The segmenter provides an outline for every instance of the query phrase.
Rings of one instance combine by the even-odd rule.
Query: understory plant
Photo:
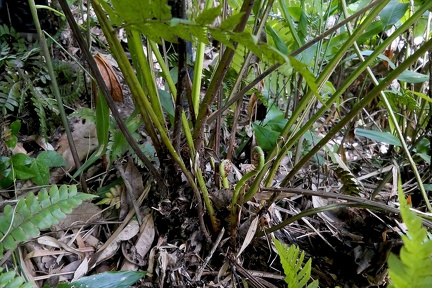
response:
[[[312,260],[310,259],[303,265],[304,257],[304,251],[300,252],[299,248],[295,245],[285,245],[276,239],[274,239],[274,243],[278,253],[286,277],[284,279],[288,287],[298,287],[296,288],[308,287],[309,288],[318,287],[319,282],[315,280],[308,284],[311,273],[311,264]]]
[[[58,224],[59,220],[64,218],[69,214],[85,200],[93,199],[95,196],[78,192],[76,185],[69,186],[63,185],[59,187],[54,185],[50,187],[49,191],[45,188],[40,189],[37,194],[29,193],[27,197],[19,199],[16,203],[6,205],[0,215],[0,261],[6,254],[8,258],[20,244],[33,238],[39,235],[41,231],[51,228],[53,225]],[[33,287],[34,283],[22,284],[26,282],[13,271],[5,271],[3,268],[0,273],[0,282],[2,287]]]
[[[11,27],[7,27],[4,23],[0,28],[0,105],[1,115],[13,114],[19,116],[29,114],[34,114],[38,121],[34,121],[38,126],[30,128],[39,130],[41,137],[46,138],[48,134],[53,131],[59,121],[59,109],[53,94],[50,77],[44,60],[41,55],[40,47],[37,41],[29,42]],[[55,76],[59,81],[59,89],[66,105],[71,105],[77,100],[84,90],[84,77],[72,64],[62,61],[55,61],[53,66],[55,72]]]
[[[166,191],[177,187],[168,185],[185,179],[194,195],[201,232],[210,244],[227,222],[234,252],[239,248],[237,233],[244,205],[255,196],[262,187],[271,187],[282,162],[288,154],[293,155],[292,167],[279,185],[285,188],[307,162],[320,163],[319,154],[343,154],[344,143],[329,145],[336,135],[348,135],[357,122],[364,108],[378,101],[390,116],[387,130],[395,135],[401,144],[400,152],[415,172],[423,198],[430,207],[411,154],[415,145],[406,141],[403,132],[397,129],[398,121],[407,122],[393,115],[395,110],[405,108],[388,102],[389,93],[397,94],[397,88],[387,92],[394,80],[406,88],[411,87],[412,93],[400,93],[400,97],[411,97],[418,101],[424,111],[429,111],[432,100],[424,91],[412,84],[423,74],[413,74],[417,61],[432,49],[432,41],[425,26],[423,45],[407,48],[394,61],[384,55],[397,37],[414,29],[416,24],[432,6],[432,1],[376,1],[369,3],[365,1],[350,3],[334,1],[298,1],[290,6],[284,1],[231,1],[229,11],[222,5],[207,0],[202,7],[195,2],[187,11],[179,0],[170,8],[167,1],[95,0],[90,1],[111,53],[117,63],[132,95],[136,110],[140,115],[147,136],[153,146],[158,165],[157,169],[137,144],[130,130],[120,117],[109,90],[101,76],[80,29],[73,18],[66,1],[59,1],[101,92],[96,108],[97,117],[102,124],[97,127],[100,147],[93,157],[102,157],[109,148],[109,109],[126,141],[152,175],[164,198],[171,194]],[[233,190],[228,216],[218,213],[210,199],[210,185],[218,188],[220,181],[224,188]],[[218,166],[225,161],[252,162],[253,168],[229,182]],[[329,157],[342,181],[353,187],[350,179],[354,177],[341,157]],[[175,44],[177,56],[177,67],[171,68],[161,48],[169,42]],[[209,47],[216,42],[220,53],[208,67],[204,67],[205,48]],[[325,134],[316,133],[316,125],[324,116],[335,122]],[[376,80],[369,71],[378,69],[384,59],[389,67]],[[193,70],[188,64],[188,44],[192,45],[196,55]],[[127,49],[118,37],[119,28],[125,29]],[[428,116],[424,114],[418,124],[418,129],[425,128]],[[372,130],[374,119],[366,119],[365,127]],[[366,89],[353,93],[363,82],[369,85]],[[265,107],[265,115],[260,118],[259,107]],[[273,203],[262,201],[262,208]],[[221,140],[221,134],[226,135],[226,143]],[[171,8],[179,13],[173,17]],[[391,27],[395,32],[386,33]]]
[[[426,287],[430,287],[432,280],[432,244],[431,235],[423,225],[420,217],[415,212],[411,210],[403,192],[400,180],[398,191],[401,214],[403,222],[406,226],[407,231],[402,235],[403,245],[399,253],[399,257],[392,253],[388,257],[389,274],[391,282],[389,287],[399,288],[410,287],[414,288]]]

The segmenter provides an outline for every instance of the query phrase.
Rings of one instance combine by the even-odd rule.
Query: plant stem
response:
[[[51,58],[44,34],[41,28],[34,0],[29,0],[29,4],[32,15],[39,39],[40,44],[42,52],[46,61],[47,69],[51,79],[51,83],[56,99],[60,113],[61,118],[67,137],[76,169],[80,169],[80,160],[76,149],[75,142],[72,136],[64,107],[53,66]],[[85,179],[81,173],[81,183],[83,191],[86,192],[87,190],[87,185]]]
[[[399,128],[398,122],[391,106],[384,91],[379,91],[380,95],[384,103],[388,113],[390,117],[389,117],[394,126],[403,149],[413,170],[413,172],[417,180],[418,185],[429,212],[432,212],[432,207],[428,199],[428,196],[424,187],[423,182],[420,175],[416,164],[413,159],[406,143],[405,138],[400,127]],[[372,80],[375,85],[378,85],[379,83],[374,74],[369,66],[366,69],[369,76]],[[365,59],[361,53],[360,49],[355,41],[354,47],[358,57],[364,63]],[[342,5],[344,14],[346,15],[348,14],[345,0],[342,0]],[[349,34],[353,33],[351,25],[347,22],[347,29]]]

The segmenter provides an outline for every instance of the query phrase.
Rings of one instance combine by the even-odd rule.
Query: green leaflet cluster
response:
[[[29,288],[33,287],[32,283],[25,283],[26,280],[22,277],[19,276],[13,271],[4,272],[2,268],[0,268],[0,287],[4,287],[25,288]]]
[[[4,209],[3,213],[0,217],[0,259],[2,258],[5,250],[12,250],[16,248],[18,244],[38,235],[42,229],[46,229],[58,223],[60,219],[65,218],[67,214],[71,213],[73,208],[79,207],[83,200],[90,199],[96,196],[77,192],[77,188],[75,185],[69,186],[63,185],[59,188],[54,184],[48,192],[45,188],[40,190],[36,197],[32,192],[25,198],[20,199],[16,206],[7,205]]]
[[[311,259],[309,259],[303,267],[304,251],[300,252],[299,247],[294,245],[288,246],[283,244],[276,239],[274,241],[285,275],[285,282],[289,285],[286,287],[293,288],[303,288],[301,287],[313,288],[318,287],[319,282],[315,280],[308,285],[307,284],[310,278],[311,270]]]
[[[0,116],[12,113],[20,115],[35,113],[38,119],[36,128],[40,131],[42,136],[46,137],[52,129],[57,126],[53,121],[58,121],[58,116],[59,112],[52,88],[50,84],[51,80],[47,68],[47,66],[40,53],[40,48],[38,43],[27,43],[24,38],[12,28],[5,25],[0,25]],[[60,61],[55,61],[53,65],[60,92],[66,105],[70,105],[77,101],[85,88],[84,77],[72,64]]]
[[[389,269],[389,274],[391,281],[389,287],[400,288],[410,288],[431,287],[432,283],[432,242],[427,232],[426,228],[422,226],[422,220],[414,211],[410,210],[400,185],[399,186],[399,196],[401,215],[404,222],[407,227],[408,231],[406,235],[402,235],[402,239],[404,244],[400,251],[400,258],[393,254],[389,255],[388,263]]]

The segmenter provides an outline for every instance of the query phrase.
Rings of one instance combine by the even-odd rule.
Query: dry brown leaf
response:
[[[259,220],[259,216],[256,216],[254,220],[252,221],[248,230],[246,236],[240,249],[237,254],[237,257],[241,256],[240,255],[247,247],[251,242],[252,241],[254,236],[256,233],[258,226]]]
[[[86,158],[97,149],[98,145],[98,141],[96,133],[96,127],[94,123],[90,123],[90,121],[80,120],[72,124],[71,130],[73,130],[72,135],[77,151],[80,161],[84,160]],[[65,132],[60,138],[58,142],[58,147],[57,151],[65,160],[69,164],[65,167],[57,168],[51,171],[50,179],[50,183],[53,184],[57,183],[63,177],[65,173],[75,169],[75,165],[70,147]]]
[[[154,221],[152,215],[153,214],[149,214],[144,217],[143,222],[140,229],[140,234],[135,244],[137,253],[142,257],[144,258],[144,256],[148,253],[152,246],[153,240],[154,242],[155,232]]]
[[[133,203],[130,201],[136,201],[144,190],[144,186],[141,174],[139,170],[136,166],[130,157],[127,164],[124,169],[124,175],[123,180],[129,184],[132,190],[129,192],[124,188],[121,194],[121,208],[119,214],[119,219],[122,221],[133,207]],[[126,195],[129,193],[134,195]],[[131,196],[134,199],[130,199]]]
[[[73,281],[75,281],[79,279],[87,274],[89,270],[88,263],[88,259],[86,258],[84,258],[77,269],[75,270],[74,274]]]
[[[108,62],[105,57],[104,58],[101,54],[97,54],[94,56],[94,60],[95,60],[101,75],[114,101],[119,102],[123,102],[123,94],[119,80],[113,68]]]
[[[125,241],[130,239],[139,233],[139,226],[137,220],[131,220],[128,224],[111,242],[106,248],[99,253],[94,254],[89,262],[93,263],[90,268],[91,269],[100,263],[110,258],[115,255],[120,246],[121,241]]]
[[[93,203],[87,202],[83,202],[81,205],[73,209],[72,213],[68,214],[66,218],[60,219],[58,224],[53,227],[56,231],[67,229],[74,225],[78,225],[91,222],[96,221],[101,219],[101,209]]]

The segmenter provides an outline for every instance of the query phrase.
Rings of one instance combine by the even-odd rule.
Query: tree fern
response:
[[[75,185],[69,187],[64,185],[59,188],[53,184],[48,193],[45,188],[40,190],[37,196],[31,193],[25,198],[20,199],[14,207],[7,205],[0,217],[0,260],[3,256],[4,250],[11,250],[16,248],[18,244],[40,234],[40,230],[48,228],[58,223],[59,219],[65,218],[67,213],[71,213],[73,208],[77,207],[86,199],[90,199],[96,196],[82,193],[78,193]]]
[[[285,281],[288,285],[289,288],[299,288],[306,287],[311,288],[318,287],[319,281],[315,280],[307,286],[309,280],[311,271],[311,258],[307,261],[303,268],[302,268],[304,257],[304,250],[300,255],[300,251],[298,247],[294,245],[288,246],[283,244],[276,239],[273,239],[285,274]]]
[[[427,230],[422,225],[421,218],[417,216],[415,212],[410,210],[402,190],[401,185],[399,185],[399,197],[401,213],[402,218],[407,227],[408,231],[407,234],[402,236],[404,244],[400,252],[400,258],[393,254],[390,254],[388,261],[389,269],[389,275],[392,283],[388,287],[403,288],[407,287],[411,288],[430,287],[432,286],[432,242],[428,235]]]
[[[0,268],[0,287],[6,287],[25,288],[29,288],[33,287],[32,283],[25,283],[25,279],[23,277],[19,276],[13,271],[4,272],[2,268]]]

